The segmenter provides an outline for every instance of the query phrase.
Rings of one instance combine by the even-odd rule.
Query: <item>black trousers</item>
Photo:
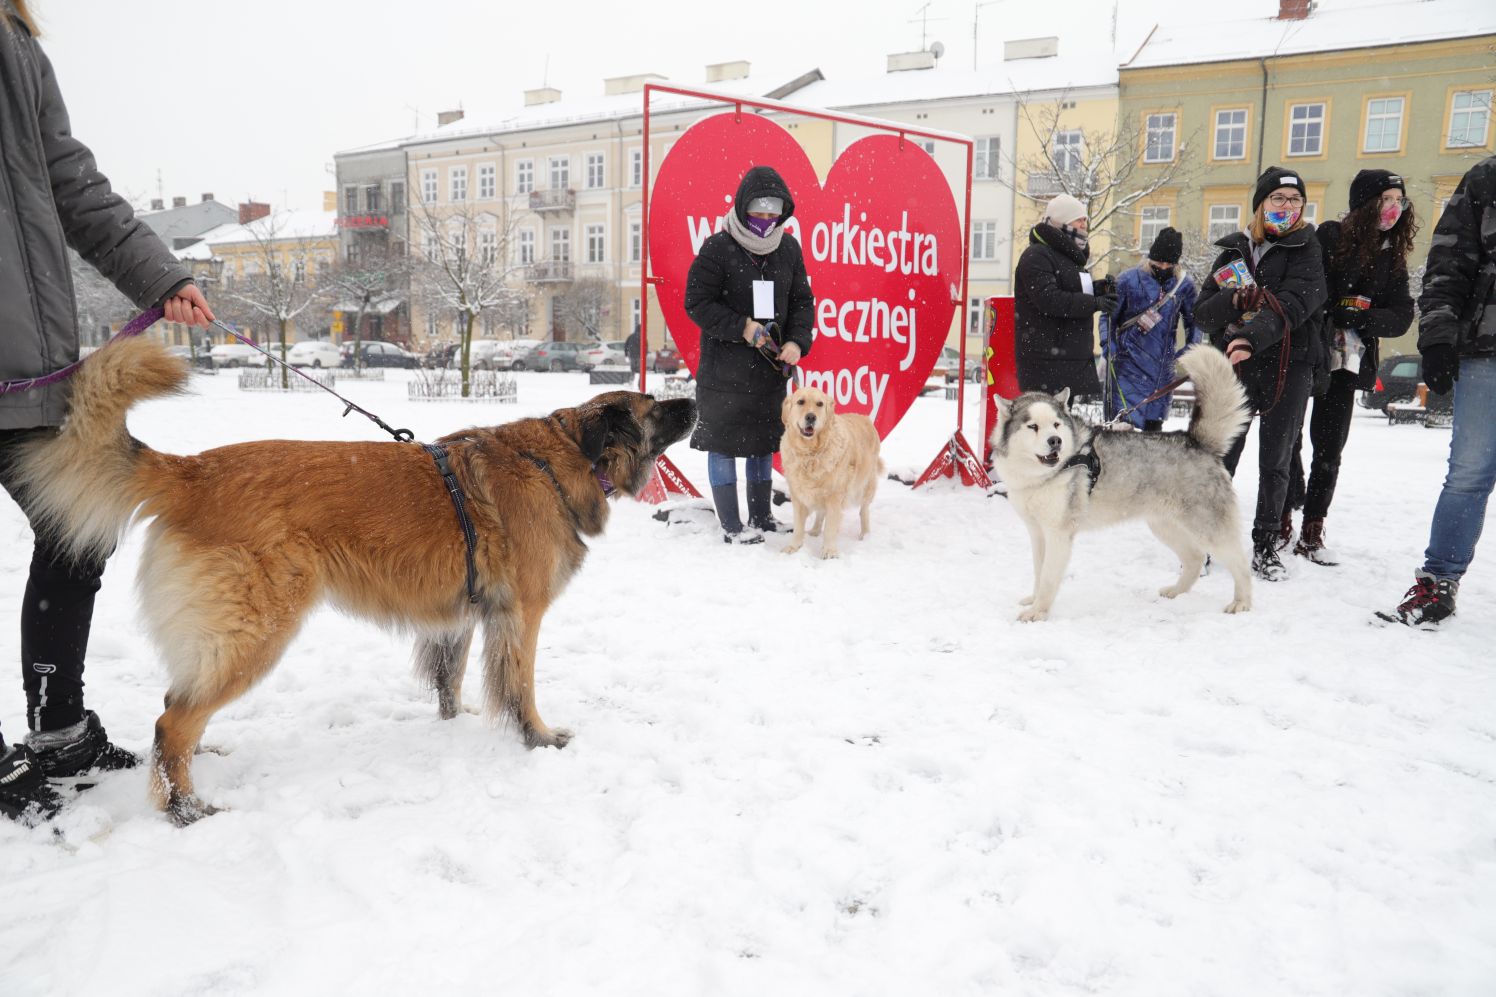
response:
[[[21,604],[20,646],[23,684],[26,698],[28,724],[32,730],[52,730],[71,725],[83,719],[83,673],[95,598],[105,566],[105,559],[76,560],[39,533],[10,468],[10,457],[20,442],[55,430],[0,430],[0,485],[22,506],[35,535],[28,580]]]
[[[1301,451],[1301,439],[1294,444],[1286,511],[1290,508],[1302,508],[1304,519],[1325,519],[1332,503],[1344,448],[1347,442],[1353,416],[1357,374],[1338,369],[1331,374],[1328,387],[1323,394],[1314,398],[1308,422],[1310,440],[1313,451],[1308,480],[1306,488]]]
[[[1288,491],[1293,450],[1298,441],[1312,384],[1312,372],[1308,363],[1291,363],[1286,374],[1282,394],[1277,403],[1257,418],[1259,465],[1258,494],[1252,530],[1277,532]],[[1233,477],[1244,449],[1247,433],[1243,432],[1224,459],[1225,467]]]

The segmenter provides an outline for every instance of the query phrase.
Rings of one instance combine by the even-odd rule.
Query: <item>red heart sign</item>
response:
[[[839,156],[822,186],[804,151],[788,131],[759,115],[726,113],[703,119],[683,133],[662,162],[651,194],[649,252],[664,320],[686,364],[694,373],[700,357],[700,331],[686,314],[683,303],[688,271],[702,242],[718,229],[744,174],[755,165],[773,166],[786,181],[796,205],[785,231],[799,240],[816,301],[815,344],[800,366],[806,381],[834,397],[838,410],[871,414],[881,437],[886,437],[922,390],[946,340],[960,287],[963,245],[956,207],[948,182],[931,157],[914,142],[883,134],[857,140]]]

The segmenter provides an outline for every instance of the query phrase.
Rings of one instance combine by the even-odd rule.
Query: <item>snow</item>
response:
[[[214,717],[193,768],[200,793],[227,811],[180,830],[150,809],[142,770],[109,775],[43,830],[0,825],[0,994],[28,995],[509,992],[625,994],[1480,995],[1496,980],[1496,679],[1491,663],[1495,590],[1490,539],[1460,593],[1461,614],[1440,634],[1369,627],[1370,610],[1394,604],[1412,579],[1443,472],[1448,431],[1394,426],[1358,408],[1328,537],[1346,563],[1336,570],[1296,563],[1288,582],[1257,586],[1251,614],[1226,616],[1230,579],[1217,573],[1174,602],[1154,594],[1174,574],[1171,556],[1138,525],[1083,537],[1049,623],[1014,621],[1030,573],[1027,538],[1006,500],[948,484],[914,491],[889,481],[874,504],[872,537],[845,539],[841,560],[781,554],[782,535],[759,547],[726,547],[711,528],[664,527],[646,506],[622,499],[581,573],[544,622],[537,675],[542,716],[577,733],[566,750],[524,751],[513,732],[469,715],[444,723],[409,669],[409,640],[325,610],[314,615],[268,680]],[[181,453],[259,437],[377,438],[377,430],[322,396],[243,394],[223,375],[194,378],[195,394],[140,407],[131,431],[157,448]],[[97,602],[88,695],[118,743],[147,751],[165,679],[137,621],[131,585],[141,548],[137,529],[114,557]],[[420,437],[571,405],[595,392],[580,374],[519,374],[519,407],[408,403],[404,371],[381,382],[341,381],[348,396]],[[953,402],[922,397],[884,447],[891,470],[917,473],[936,453],[955,419]],[[0,502],[0,605],[13,614],[25,581],[30,533],[13,504]],[[0,702],[4,731],[16,737],[24,725],[18,682]],[[669,455],[703,488],[705,458],[681,445]],[[1256,475],[1250,446],[1237,491],[1250,509]],[[15,625],[0,627],[0,659],[17,659]]]
[[[1072,92],[1097,88],[1115,88],[1120,75],[1109,53],[999,61],[976,70],[943,63],[932,69],[891,72],[857,78],[819,80],[796,92],[792,98],[798,105],[831,108],[865,107],[971,97],[1026,98],[1042,92]]]

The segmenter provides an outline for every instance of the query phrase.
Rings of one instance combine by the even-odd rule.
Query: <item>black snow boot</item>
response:
[[[1325,566],[1337,566],[1340,562],[1324,544],[1324,519],[1307,519],[1303,521],[1299,538],[1293,549],[1294,555],[1305,558],[1313,563]]]
[[[66,728],[44,732],[33,732],[26,737],[26,745],[33,750],[47,776],[53,779],[74,779],[95,771],[110,771],[133,768],[140,762],[136,755],[109,742],[107,734],[95,712],[89,709],[81,722]]]
[[[1295,534],[1291,509],[1285,509],[1283,513],[1276,539],[1276,549],[1280,551],[1288,548],[1295,541]]]
[[[1415,583],[1406,593],[1404,601],[1391,611],[1378,611],[1374,614],[1383,621],[1401,623],[1408,626],[1426,630],[1435,630],[1446,619],[1454,615],[1459,582],[1451,579],[1440,579],[1424,571],[1416,572]]]
[[[1263,581],[1274,582],[1284,580],[1287,576],[1287,571],[1278,554],[1280,534],[1276,529],[1260,529],[1254,528],[1252,532],[1253,548],[1251,568],[1254,574]]]
[[[772,513],[772,500],[773,494],[772,481],[747,481],[747,504],[749,516],[749,526],[764,533],[778,532],[778,524]]]
[[[33,826],[52,817],[62,806],[62,799],[49,784],[41,764],[34,753],[25,744],[16,744],[7,749],[0,748],[0,815]]]
[[[712,486],[712,497],[723,532],[724,543],[734,544],[751,544],[763,542],[763,536],[759,531],[752,529],[745,529],[740,517],[736,484]]]

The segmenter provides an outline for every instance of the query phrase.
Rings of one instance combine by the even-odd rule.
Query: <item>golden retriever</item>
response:
[[[417,633],[416,669],[437,691],[440,715],[451,718],[461,707],[461,683],[472,631],[482,623],[486,705],[490,715],[514,721],[529,746],[563,747],[571,734],[543,723],[535,701],[535,657],[541,619],[588,553],[584,537],[600,535],[608,518],[610,485],[630,495],[647,485],[656,457],[690,430],[696,404],[623,391],[607,392],[578,407],[494,427],[468,429],[442,438],[476,532],[474,597],[468,595],[466,545],[448,490],[433,458],[414,443],[257,441],[180,457],[155,451],[129,436],[125,414],[138,401],[179,391],[187,379],[187,366],[144,338],[116,342],[89,359],[75,378],[70,414],[60,433],[43,437],[22,450],[16,466],[40,524],[77,551],[108,551],[135,517],[151,519],[138,578],[144,622],[170,673],[164,712],[156,724],[152,764],[152,796],[170,818],[184,825],[213,811],[192,792],[190,761],[210,717],[272,670],[311,609],[324,600],[374,621]]]
[[[802,387],[786,398],[781,407],[781,418],[785,429],[780,446],[783,469],[789,489],[794,515],[793,534],[783,553],[796,553],[802,546],[808,518],[813,511],[817,516],[809,531],[810,536],[822,535],[822,558],[839,557],[838,536],[843,509],[854,504],[860,505],[861,539],[870,532],[870,506],[884,467],[879,455],[880,441],[876,428],[866,415],[837,415],[833,400],[816,387]]]

